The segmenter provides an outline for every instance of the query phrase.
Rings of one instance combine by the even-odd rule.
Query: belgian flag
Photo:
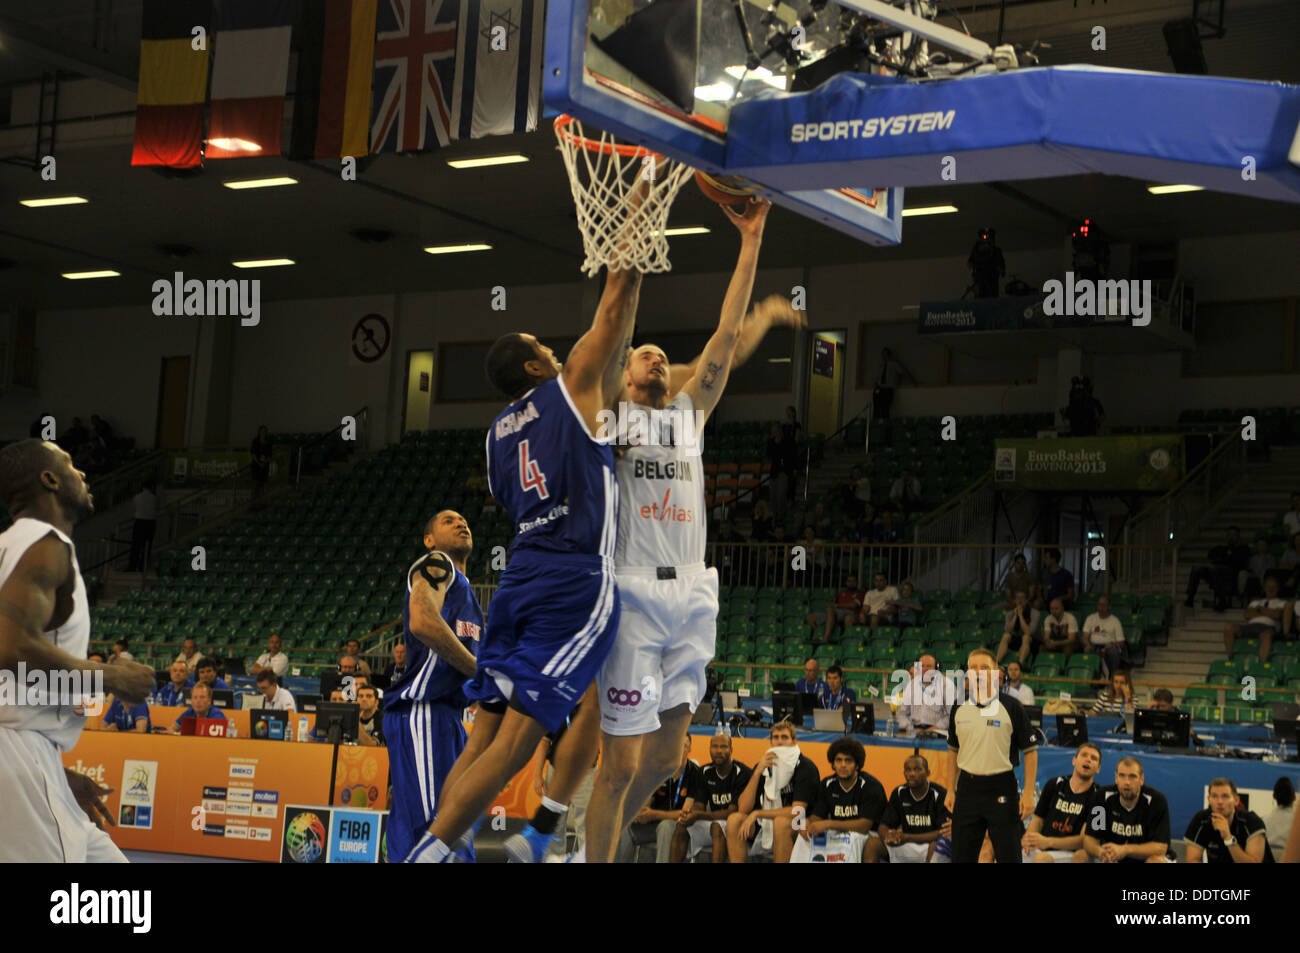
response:
[[[148,165],[189,168],[201,165],[210,53],[206,37],[210,29],[212,10],[211,0],[144,0],[138,96],[132,165]],[[194,27],[203,27],[205,39],[202,49],[194,49]]]

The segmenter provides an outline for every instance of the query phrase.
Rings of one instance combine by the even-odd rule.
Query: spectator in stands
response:
[[[915,595],[913,583],[908,580],[903,582],[899,597],[889,602],[889,607],[893,615],[895,625],[899,627],[900,631],[904,631],[908,628],[919,625],[924,609],[923,602]]]
[[[170,681],[155,693],[154,704],[162,706],[179,706],[185,704],[185,691],[189,684],[190,674],[185,662],[178,659],[171,664],[169,671]]]
[[[1061,565],[1061,551],[1055,547],[1048,547],[1044,554],[1044,566],[1046,567],[1048,583],[1042,594],[1043,603],[1049,606],[1053,599],[1061,599],[1066,609],[1072,608],[1075,595],[1074,579],[1072,573]]]
[[[1236,637],[1258,637],[1261,662],[1267,662],[1271,653],[1274,637],[1278,632],[1289,631],[1293,604],[1280,597],[1277,578],[1270,576],[1264,580],[1264,597],[1251,600],[1244,612],[1245,624],[1227,623],[1224,629],[1224,643],[1227,654],[1231,657]]]
[[[772,540],[775,520],[770,503],[765,499],[760,498],[755,504],[751,518],[751,529],[750,534],[752,542],[767,542]]]
[[[1086,618],[1081,642],[1081,651],[1094,652],[1101,655],[1106,676],[1124,665],[1126,651],[1126,642],[1122,624],[1118,618],[1111,613],[1111,604],[1109,596],[1103,595],[1098,599],[1097,610]]]
[[[857,702],[856,691],[844,685],[842,668],[836,663],[827,668],[825,683],[827,687],[826,694],[818,698],[819,707],[830,710],[841,710],[845,705]]]
[[[680,811],[673,837],[671,862],[680,862],[688,856],[694,857],[700,850],[711,849],[713,863],[727,863],[727,817],[738,809],[738,798],[747,785],[752,772],[747,766],[733,760],[731,736],[720,732],[710,740],[710,763],[700,771],[696,790],[692,794],[692,808]]]
[[[1138,706],[1132,686],[1130,672],[1126,669],[1121,668],[1114,671],[1111,676],[1111,684],[1102,688],[1090,709],[1092,714],[1125,714],[1133,712]]]
[[[1158,688],[1152,694],[1152,701],[1147,707],[1158,710],[1167,711],[1178,711],[1182,710],[1175,706],[1172,692],[1166,688]],[[1189,740],[1197,747],[1203,747],[1205,743],[1196,733],[1194,728],[1189,728]]]
[[[865,592],[859,588],[857,576],[849,573],[842,589],[838,591],[834,601],[828,605],[825,612],[808,614],[805,621],[816,629],[824,628],[823,641],[830,642],[833,630],[838,626],[851,625],[857,623],[862,614]],[[804,545],[809,547],[809,556],[813,557],[812,544],[805,541]],[[807,527],[805,534],[811,533],[811,527]]]
[[[118,698],[114,698],[103,717],[102,723],[104,730],[127,732],[149,733],[152,729],[148,704],[142,702],[128,707]]]
[[[128,572],[144,572],[156,532],[158,504],[155,481],[151,478],[145,481],[139,492],[133,498],[133,519],[132,540],[128,565]]]
[[[1273,797],[1276,807],[1264,820],[1270,847],[1280,855],[1286,849],[1289,832],[1292,826],[1295,814],[1296,791],[1290,778],[1284,776],[1278,778],[1273,789]]]
[[[1093,818],[1092,808],[1099,800],[1102,789],[1094,782],[1102,760],[1101,750],[1096,744],[1086,741],[1080,744],[1073,759],[1071,774],[1053,777],[1044,784],[1027,831],[1022,840],[1026,861],[1031,863],[1086,862],[1089,858],[1083,848],[1084,831]]]
[[[938,669],[934,655],[924,654],[915,665],[906,686],[889,700],[898,704],[897,718],[900,732],[914,732],[917,737],[947,737],[951,708],[957,703],[956,686]]]
[[[1018,660],[1012,659],[1007,662],[1005,669],[1006,674],[1002,686],[1002,692],[1013,696],[1024,706],[1033,706],[1035,702],[1034,692],[1028,685],[1023,682],[1023,670]]]
[[[694,814],[694,797],[700,787],[700,767],[690,759],[690,740],[688,735],[684,743],[681,762],[677,772],[660,786],[623,832],[616,852],[615,863],[632,862],[636,844],[656,843],[656,863],[668,863],[673,861],[673,845],[682,816]],[[675,862],[684,862],[684,856]]]
[[[134,661],[134,655],[128,651],[128,644],[126,640],[120,638],[114,641],[113,646],[114,651],[109,658],[109,663],[114,663],[120,661]]]
[[[784,420],[781,425],[782,429],[782,438],[792,447],[791,452],[797,455],[799,442],[802,437],[802,428],[797,418],[797,409],[793,406],[787,406]]]
[[[865,592],[858,618],[862,624],[868,624],[873,632],[881,625],[891,625],[894,619],[895,611],[890,604],[898,600],[900,594],[895,586],[889,584],[886,575],[880,571],[874,574],[874,588]]]
[[[775,519],[779,522],[783,522],[793,495],[792,490],[797,471],[797,446],[792,442],[786,441],[782,426],[778,423],[772,423],[771,435],[767,445],[767,455],[770,471],[770,479],[769,483],[771,502]]]
[[[1190,821],[1185,836],[1187,848],[1186,863],[1273,863],[1274,859],[1269,843],[1265,822],[1255,813],[1238,807],[1238,793],[1235,785],[1230,779],[1219,777],[1210,782],[1207,797],[1209,806],[1197,812]]]
[[[1003,658],[1008,652],[1016,652],[1023,668],[1029,657],[1034,642],[1038,639],[1043,613],[1029,605],[1028,596],[1026,590],[1018,590],[1014,595],[1014,604],[1011,610],[1006,614],[1003,634],[996,653],[995,663],[1000,665]]]
[[[749,781],[737,800],[738,809],[727,817],[727,838],[730,863],[745,863],[752,856],[771,856],[776,863],[789,863],[796,835],[795,820],[805,818],[819,795],[820,779],[816,765],[800,752],[797,743],[797,728],[787,720],[773,724],[770,733],[771,747],[755,767]]]
[[[801,693],[810,693],[822,698],[829,692],[829,686],[820,676],[820,665],[816,658],[809,658],[806,662],[804,668],[804,677],[795,682],[795,691]]]
[[[904,542],[902,529],[895,521],[894,513],[886,509],[881,512],[875,535],[875,542],[884,546]],[[909,561],[908,554],[903,548],[891,548],[887,551],[888,563],[888,573],[890,578],[905,578],[909,572]]]
[[[356,659],[357,669],[359,672],[368,676],[371,674],[371,669],[367,662],[360,657],[360,644],[358,640],[354,639],[349,639],[346,644],[345,649],[346,654]]]
[[[216,689],[229,690],[229,686],[218,674],[216,660],[210,657],[202,657],[195,667],[195,673],[186,687],[192,687],[196,684],[201,683],[207,684],[210,689]]]
[[[812,526],[806,526],[798,543],[804,547],[808,567],[815,570],[817,578],[823,578],[827,565],[825,545],[815,534]],[[774,542],[781,542],[784,534],[780,526],[774,529]],[[780,560],[783,565],[786,558],[786,554],[780,554]]]
[[[1022,554],[1015,554],[1012,571],[1008,574],[1004,584],[1005,608],[1011,609],[1015,602],[1014,594],[1018,590],[1024,590],[1027,594],[1031,606],[1036,604],[1040,594],[1036,578],[1027,569],[1026,557]]]
[[[338,668],[340,674],[355,676],[358,671],[358,659],[350,655],[346,654],[340,657]]]
[[[263,698],[263,709],[293,712],[296,707],[292,694],[280,684],[277,675],[270,667],[261,669],[256,678],[257,687]]]
[[[266,426],[262,425],[258,429],[257,434],[250,446],[251,461],[250,468],[250,473],[253,483],[253,499],[257,499],[263,491],[269,476],[272,459],[273,445]]]
[[[1285,532],[1288,539],[1294,539],[1295,536],[1300,535],[1300,491],[1292,493],[1292,509],[1285,513],[1282,520]]]
[[[252,667],[250,674],[258,675],[265,669],[269,669],[279,678],[283,678],[287,674],[289,665],[287,656],[282,652],[282,641],[279,634],[273,632],[268,636],[267,650],[259,656]]]
[[[1214,612],[1224,612],[1234,591],[1238,573],[1248,565],[1250,556],[1248,548],[1241,543],[1239,529],[1232,525],[1228,530],[1226,542],[1214,547],[1208,553],[1210,565],[1194,569],[1189,578],[1185,607],[1193,608],[1196,593],[1202,579],[1209,584],[1214,594]]]
[[[910,514],[924,509],[921,484],[910,468],[903,468],[900,475],[894,482],[890,491],[890,499],[893,505],[900,511],[906,514]]]
[[[1043,649],[1052,652],[1062,652],[1068,657],[1081,648],[1078,632],[1078,624],[1074,615],[1065,611],[1064,604],[1060,598],[1056,598],[1051,601],[1048,616],[1042,620],[1041,640]]]
[[[383,712],[379,704],[379,697],[376,689],[368,684],[357,686],[356,696],[359,707],[359,743],[364,746],[387,746],[383,731]]]
[[[181,721],[186,718],[209,718],[223,721],[227,720],[225,714],[212,703],[212,691],[209,683],[200,681],[191,688],[190,705],[175,721],[169,730],[173,734],[180,734]]]
[[[1281,576],[1280,589],[1288,595],[1296,595],[1300,588],[1300,534],[1294,534],[1279,563],[1278,567]]]
[[[98,650],[96,650],[89,653],[87,657],[89,661],[94,661],[102,664],[106,662],[106,658],[104,653]]]
[[[813,511],[805,525],[811,525],[818,537],[825,539],[833,535],[834,523],[827,510],[824,502],[818,501],[814,506]]]
[[[189,672],[192,673],[203,656],[199,653],[195,639],[188,637],[183,641],[182,649],[175,660],[185,663]]]
[[[1067,406],[1062,412],[1064,418],[1069,424],[1069,433],[1071,437],[1083,437],[1094,436],[1098,433],[1105,416],[1103,405],[1094,397],[1092,381],[1088,378],[1073,378]]]
[[[1127,757],[1120,760],[1116,768],[1115,783],[1099,792],[1104,828],[1097,832],[1089,825],[1084,828],[1083,849],[1090,858],[1105,863],[1165,863],[1170,839],[1170,818],[1167,800],[1161,792],[1145,785],[1142,764],[1135,758]]]
[[[868,843],[868,856],[873,863],[882,860],[878,855],[887,851],[891,863],[924,863],[947,862],[947,856],[935,858],[935,842],[941,837],[951,835],[951,818],[944,804],[947,792],[941,785],[930,783],[928,760],[917,752],[904,761],[905,784],[898,786],[892,793],[879,824],[879,845],[874,840]]]
[[[869,502],[864,505],[862,514],[858,522],[855,535],[858,542],[867,543],[875,542],[879,527],[879,519],[873,505]]]
[[[1256,552],[1250,558],[1247,569],[1240,575],[1237,591],[1248,600],[1257,598],[1263,594],[1262,580],[1278,568],[1278,562],[1271,552],[1268,538],[1262,537],[1256,540]]]
[[[812,838],[822,834],[835,833],[844,844],[842,854],[838,844],[834,847],[828,842],[825,860],[829,862],[859,863],[868,862],[868,843],[880,840],[872,833],[888,805],[885,791],[877,779],[865,771],[865,749],[859,741],[849,735],[831,742],[826,756],[833,770],[831,774],[821,780],[817,798],[812,804],[807,822],[798,833],[797,851],[800,860],[811,861]]]
[[[392,662],[386,667],[384,674],[390,679],[390,685],[405,673],[407,658],[407,650],[403,638],[394,643],[392,650]]]

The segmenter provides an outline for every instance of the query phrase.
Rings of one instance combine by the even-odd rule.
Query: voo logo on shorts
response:
[[[607,692],[607,697],[610,703],[620,706],[627,707],[634,707],[640,704],[642,697],[642,692],[635,690],[622,690],[611,687]]]

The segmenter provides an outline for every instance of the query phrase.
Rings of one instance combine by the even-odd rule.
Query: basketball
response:
[[[739,178],[724,176],[712,176],[701,171],[695,171],[695,182],[706,197],[719,205],[742,205],[755,195],[754,190],[743,187]]]

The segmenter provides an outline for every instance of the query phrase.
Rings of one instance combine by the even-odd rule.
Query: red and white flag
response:
[[[272,155],[279,155],[288,77],[292,26],[295,12],[294,0],[223,0],[213,44],[213,71],[210,98],[209,132],[205,157],[209,159]]]

